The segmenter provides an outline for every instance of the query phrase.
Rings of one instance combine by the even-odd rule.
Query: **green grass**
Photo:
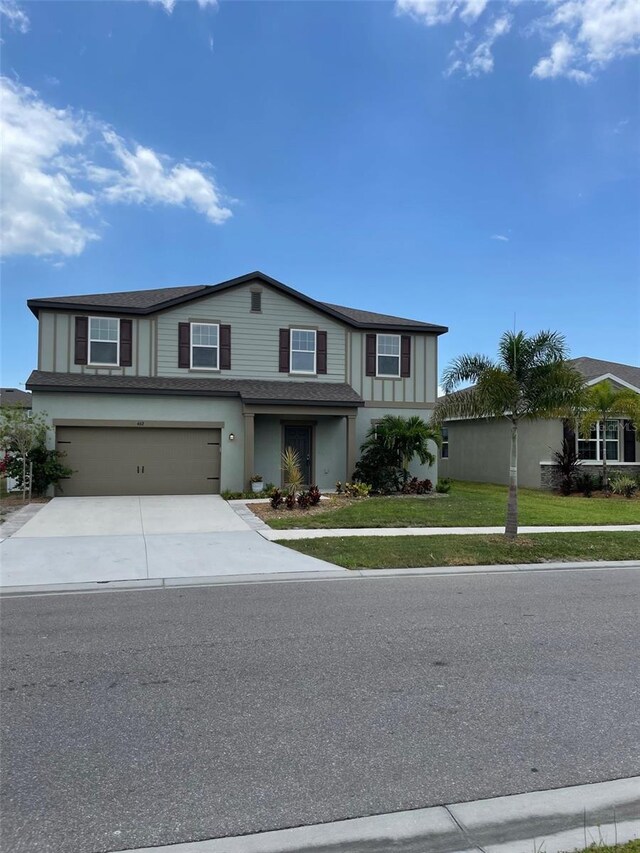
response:
[[[593,844],[581,851],[576,851],[576,853],[640,853],[640,839],[635,839],[623,844],[611,845]]]
[[[552,533],[521,536],[512,544],[501,535],[459,535],[368,537],[364,536],[342,537],[326,537],[302,540],[284,540],[279,543],[302,553],[348,568],[394,568],[531,563],[555,561],[631,560],[640,558],[640,533],[635,532]]]
[[[505,521],[507,493],[507,486],[462,482],[454,482],[449,497],[430,500],[410,498],[369,498],[335,510],[299,518],[266,520],[274,529],[297,528],[415,527],[492,526],[503,525]],[[640,524],[640,499],[565,497],[537,490],[519,489],[519,525],[561,525]]]

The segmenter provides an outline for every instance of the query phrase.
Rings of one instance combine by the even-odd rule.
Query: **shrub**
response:
[[[638,489],[636,482],[631,476],[619,475],[611,480],[611,490],[616,494],[620,494],[627,498],[632,498]]]
[[[335,485],[336,493],[338,494],[342,494],[343,492],[343,485],[341,481],[337,481]]]
[[[309,501],[310,505],[314,506],[318,505],[321,499],[321,493],[317,486],[314,486],[309,489],[308,493]]]
[[[399,490],[403,482],[403,472],[401,467],[397,462],[397,458],[394,452],[380,444],[374,443],[365,448],[353,474],[353,480],[363,482],[370,483],[373,491],[383,494],[388,494]]]
[[[31,488],[34,495],[44,495],[50,485],[56,485],[64,492],[59,480],[72,476],[73,470],[64,464],[61,459],[66,455],[58,450],[51,450],[41,443],[30,449],[26,470],[26,478],[23,474],[23,462],[18,454],[6,454],[5,459],[5,476],[15,479],[18,488],[23,489],[23,485],[28,484],[29,474],[29,462],[32,466],[32,481]]]
[[[348,497],[357,498],[361,498],[368,497],[371,491],[371,485],[361,482],[356,482],[350,483],[346,482],[344,486],[344,492]]]
[[[297,497],[297,501],[298,505],[301,509],[309,509],[310,501],[308,492],[301,492]]]
[[[300,460],[299,453],[291,447],[287,447],[281,454],[281,464],[284,475],[284,481],[289,493],[293,496],[294,502],[296,494],[302,484],[302,475],[300,467]]]
[[[271,494],[271,499],[270,504],[273,509],[277,509],[281,506],[284,501],[284,498],[280,489],[274,488]]]
[[[440,494],[449,494],[451,487],[451,478],[442,478],[437,481],[435,489],[436,492]]]
[[[416,477],[414,477],[405,483],[402,488],[402,494],[412,494],[421,495],[432,491],[433,487],[432,481],[428,479],[420,480]]]
[[[262,482],[263,478],[261,474],[255,474],[251,476],[250,481],[251,483],[255,483]]]
[[[294,491],[289,491],[286,496],[285,501],[285,505],[288,510],[292,510],[295,506],[296,502],[296,497]]]
[[[587,498],[591,497],[596,485],[596,481],[592,474],[586,472],[582,472],[577,475],[575,481],[577,489]]]
[[[565,438],[562,442],[561,450],[553,453],[554,460],[559,470],[560,476],[560,483],[559,485],[561,493],[566,496],[570,495],[575,485],[575,481],[581,464],[576,451],[575,442]]]

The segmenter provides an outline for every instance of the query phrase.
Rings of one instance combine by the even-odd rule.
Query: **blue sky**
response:
[[[6,124],[3,168],[2,385],[19,386],[36,365],[36,322],[24,304],[29,297],[219,282],[256,268],[318,299],[449,325],[451,333],[441,338],[440,365],[461,352],[494,353],[499,334],[514,324],[530,332],[550,327],[564,332],[573,353],[637,364],[640,360],[640,64],[640,16],[635,0],[558,0],[554,3],[472,0],[400,0],[396,2],[52,2],[24,3],[2,0],[3,118]]]

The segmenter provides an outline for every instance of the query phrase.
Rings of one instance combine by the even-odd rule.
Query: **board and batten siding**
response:
[[[324,330],[327,334],[327,372],[318,378],[323,382],[345,382],[345,344],[346,326],[317,311],[266,286],[262,287],[262,311],[251,312],[251,285],[247,284],[187,303],[157,315],[158,329],[158,376],[184,376],[188,371],[178,367],[178,324],[193,321],[228,323],[231,327],[231,370],[215,371],[193,370],[193,376],[219,375],[223,378],[232,377],[240,379],[291,379],[299,382],[309,378],[304,375],[280,373],[278,358],[278,337],[280,329],[295,327]]]
[[[366,335],[372,331],[352,331],[348,332],[348,371],[347,380],[358,393],[368,402],[434,404],[437,396],[437,335],[411,334],[411,374],[408,378],[388,379],[379,379],[366,375]]]
[[[139,376],[152,376],[154,364],[152,330],[153,319],[145,317],[141,318],[132,317],[132,365],[128,367],[95,367],[75,364],[75,316],[91,316],[77,313],[45,311],[41,310],[39,314],[39,341],[38,370],[55,372]],[[100,316],[119,316],[118,314]]]

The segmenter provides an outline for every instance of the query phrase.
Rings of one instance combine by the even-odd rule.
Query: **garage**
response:
[[[220,492],[220,429],[200,428],[159,428],[100,426],[58,426],[56,430],[56,445],[58,450],[65,453],[64,463],[74,470],[72,476],[61,481],[57,494],[64,496],[211,494]]]

